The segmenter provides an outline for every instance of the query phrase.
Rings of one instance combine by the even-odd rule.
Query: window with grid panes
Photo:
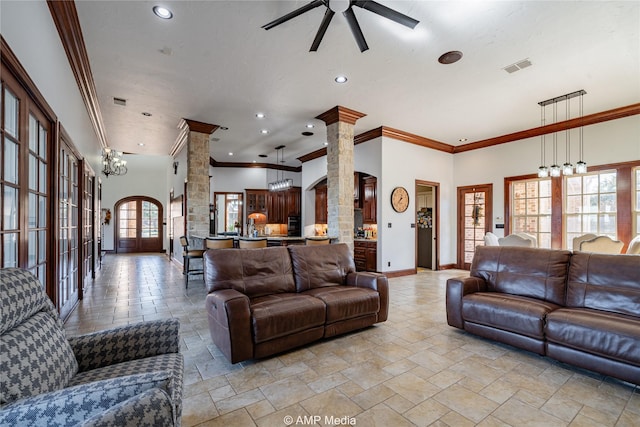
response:
[[[538,247],[545,248],[551,248],[551,212],[552,208],[551,189],[551,178],[546,178],[542,179],[534,179],[518,181],[514,182],[511,186],[511,233],[527,233],[537,237]]]
[[[573,238],[589,233],[600,235],[606,235],[614,239],[617,238],[617,176],[616,171],[599,171],[581,175],[564,177],[564,231],[565,247],[572,249]]]

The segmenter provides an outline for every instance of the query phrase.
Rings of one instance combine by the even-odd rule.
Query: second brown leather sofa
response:
[[[209,249],[204,256],[205,281],[208,292],[206,307],[211,336],[214,342],[231,363],[236,363],[248,359],[265,357],[328,337],[363,328],[386,320],[388,311],[388,281],[383,274],[356,271],[351,251],[346,244],[273,247],[261,249]]]

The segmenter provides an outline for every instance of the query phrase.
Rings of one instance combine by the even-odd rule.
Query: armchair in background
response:
[[[498,239],[499,243],[499,246],[506,246],[527,247],[534,247],[533,240],[529,239],[517,234],[512,234]]]
[[[184,362],[179,350],[179,321],[175,319],[140,323],[68,339],[57,311],[35,276],[26,270],[12,268],[0,269],[0,425],[67,426],[75,425],[160,426],[179,426],[181,421]]]
[[[618,240],[613,240],[608,236],[602,235],[589,240],[582,241],[580,245],[579,250],[583,252],[588,252],[608,254],[619,254],[624,246],[624,243]]]
[[[626,251],[626,254],[640,254],[640,235],[637,236],[631,240]]]
[[[499,238],[495,234],[491,232],[487,232],[484,237],[484,245],[487,246],[499,246]]]

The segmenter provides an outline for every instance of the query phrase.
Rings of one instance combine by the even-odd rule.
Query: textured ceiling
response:
[[[539,101],[584,88],[584,114],[589,114],[640,102],[640,2],[509,1],[489,2],[390,1],[379,2],[421,21],[413,31],[360,8],[353,8],[371,50],[360,53],[343,16],[336,13],[317,53],[308,52],[325,10],[322,6],[266,32],[261,26],[309,2],[303,1],[195,1],[161,2],[175,13],[173,19],[165,22],[152,14],[152,7],[160,2],[136,1],[75,1],[98,93],[110,147],[133,153],[168,154],[178,135],[177,125],[181,117],[227,127],[213,133],[212,158],[225,162],[276,162],[275,146],[286,145],[284,155],[288,165],[300,165],[295,158],[322,148],[327,136],[323,122],[313,118],[338,104],[366,114],[356,125],[357,134],[383,125],[456,146],[463,137],[472,142],[539,126],[540,118]],[[464,57],[456,64],[440,65],[436,59],[451,50],[463,51]],[[511,74],[502,68],[528,58],[533,65]],[[339,73],[350,79],[341,86],[333,81]],[[126,98],[127,106],[114,105],[113,97]],[[314,136],[301,136],[310,122]],[[254,117],[258,111],[267,115],[263,120]]]

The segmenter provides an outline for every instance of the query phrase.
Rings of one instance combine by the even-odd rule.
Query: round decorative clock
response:
[[[407,191],[404,187],[397,187],[392,190],[391,196],[391,205],[395,211],[401,213],[406,211],[409,205],[409,195]]]

